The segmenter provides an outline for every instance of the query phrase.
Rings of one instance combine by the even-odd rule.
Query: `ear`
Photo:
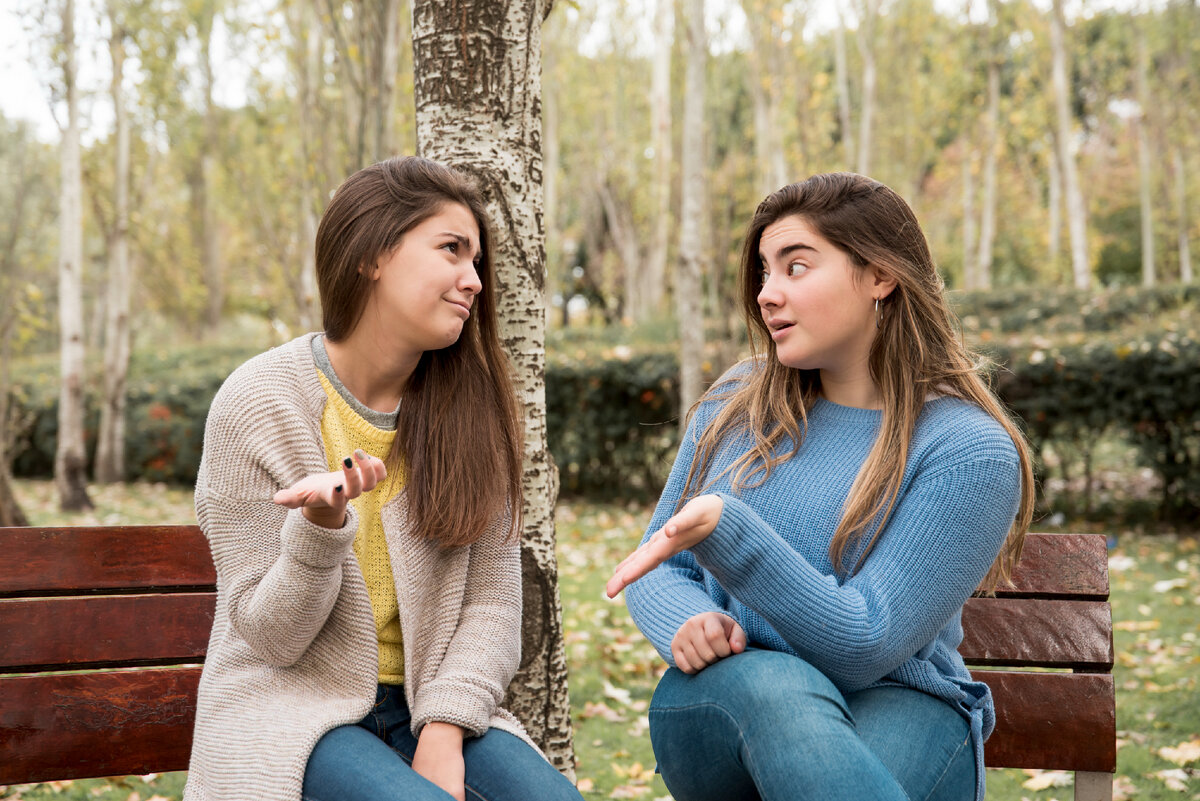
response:
[[[869,268],[871,280],[871,293],[873,297],[881,300],[887,297],[895,290],[897,283],[896,279],[889,273],[873,263]]]
[[[357,268],[358,274],[366,276],[370,281],[375,281],[380,278],[383,265],[385,258],[383,254],[375,260],[374,264],[363,263]]]

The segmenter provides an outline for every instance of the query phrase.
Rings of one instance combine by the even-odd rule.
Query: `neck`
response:
[[[412,352],[396,347],[395,342],[388,342],[367,326],[360,324],[347,338],[339,342],[325,340],[326,351],[335,372],[348,391],[368,408],[383,412],[393,412],[401,400],[406,385],[421,357],[421,352]]]
[[[822,369],[820,373],[821,383],[821,395],[827,400],[840,405],[854,408],[878,410],[883,408],[882,397],[878,388],[866,370],[849,373],[839,373]]]

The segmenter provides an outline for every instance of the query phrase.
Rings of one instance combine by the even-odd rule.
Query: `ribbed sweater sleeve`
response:
[[[634,622],[668,664],[676,666],[671,651],[671,642],[678,629],[691,617],[706,612],[723,612],[706,589],[701,572],[691,552],[683,551],[625,589],[625,600]],[[694,459],[697,436],[707,423],[706,406],[701,406],[691,420],[682,439],[672,470],[643,539],[643,543],[672,516],[684,489],[688,473]]]
[[[936,469],[916,479],[899,503],[878,542],[858,571],[843,583],[819,571],[784,541],[753,509],[731,494],[720,493],[725,507],[714,533],[691,549],[695,557],[738,600],[764,617],[797,653],[818,668],[845,692],[860,690],[883,678],[937,636],[983,579],[1009,530],[1020,495],[1020,476],[1015,452],[983,455]]]

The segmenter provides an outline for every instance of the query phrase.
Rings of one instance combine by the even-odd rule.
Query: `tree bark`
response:
[[[997,197],[996,174],[998,142],[1000,87],[1000,22],[995,0],[990,0],[988,4],[989,10],[989,39],[987,73],[988,101],[985,123],[983,178],[983,190],[979,245],[975,274],[977,288],[990,289],[992,282],[993,251],[996,226],[996,213]]]
[[[318,88],[321,71],[321,39],[313,5],[306,0],[299,0],[286,5],[286,13],[293,40],[292,67],[296,75],[298,90],[299,135],[302,153],[298,210],[301,232],[299,274],[289,284],[295,287],[298,322],[302,331],[314,330],[321,324],[315,273],[315,237],[318,224],[318,194],[316,177],[318,170],[321,137],[318,128]]]
[[[1048,235],[1048,257],[1052,277],[1056,283],[1059,278],[1059,265],[1061,254],[1062,207],[1063,203],[1062,179],[1058,153],[1057,136],[1052,135],[1048,159]]]
[[[62,511],[76,511],[94,508],[86,488],[86,459],[84,435],[84,362],[82,280],[83,258],[82,227],[82,189],[76,55],[74,32],[74,0],[64,0],[62,12],[63,73],[66,93],[67,125],[62,133],[61,164],[59,283],[59,306],[61,369],[55,472],[55,481]]]
[[[1091,289],[1091,272],[1088,252],[1086,210],[1079,181],[1077,164],[1071,145],[1073,135],[1067,75],[1067,58],[1065,42],[1065,20],[1062,7],[1062,0],[1054,0],[1051,15],[1052,80],[1054,92],[1057,132],[1056,139],[1059,150],[1059,163],[1062,173],[1070,238],[1073,284],[1078,289]]]
[[[415,0],[413,33],[418,150],[421,154],[474,174],[484,192],[496,237],[498,300],[502,339],[512,363],[517,391],[525,410],[524,521],[522,548],[525,620],[521,667],[504,700],[558,769],[573,778],[574,762],[554,546],[554,504],[557,493],[557,472],[546,441],[545,376],[544,235],[542,213],[541,84],[540,69],[541,27],[553,0]]]
[[[963,251],[963,287],[969,291],[978,288],[975,272],[976,267],[975,256],[975,196],[974,165],[975,151],[964,149],[962,172],[963,193],[962,197],[963,215],[962,245]]]
[[[835,70],[839,116],[839,127],[843,148],[845,169],[852,169],[855,164],[855,150],[851,111],[845,33],[845,22],[839,6],[838,23],[834,31],[835,49]]]
[[[1173,159],[1176,187],[1177,233],[1180,270],[1180,282],[1185,283],[1191,283],[1194,279],[1189,236],[1189,217],[1187,197],[1186,166],[1182,148],[1176,146]]]
[[[216,6],[214,0],[206,0],[201,8],[198,23],[203,105],[202,141],[199,168],[197,201],[200,217],[200,246],[207,300],[205,311],[205,327],[211,336],[219,331],[224,304],[224,278],[221,260],[217,217],[216,178],[217,169],[216,152],[218,145],[218,123],[213,95],[215,79],[211,50],[212,32],[216,16]]]
[[[654,50],[649,101],[651,113],[651,131],[654,154],[654,176],[651,188],[653,222],[645,261],[639,307],[635,311],[635,318],[644,321],[661,313],[666,287],[666,271],[669,243],[673,154],[671,93],[671,61],[674,33],[674,0],[657,0],[654,19]]]
[[[1149,58],[1145,31],[1146,21],[1143,14],[1143,19],[1136,20],[1137,30],[1137,58],[1136,81],[1138,99],[1140,108],[1134,119],[1138,155],[1139,197],[1141,233],[1142,286],[1151,287],[1156,284],[1154,230],[1153,218],[1151,146],[1148,140],[1147,119],[1150,100],[1148,84]]]
[[[857,172],[862,175],[869,175],[870,167],[873,118],[875,109],[876,71],[875,46],[875,34],[880,5],[880,0],[861,0],[856,5],[860,15],[857,41],[862,61],[862,92],[858,141]]]
[[[130,179],[130,135],[129,116],[122,85],[124,72],[126,33],[114,0],[109,0],[108,11],[111,26],[110,51],[112,66],[111,94],[114,108],[116,146],[114,180],[114,214],[110,233],[106,307],[103,393],[94,474],[97,484],[123,481],[125,474],[125,430],[126,382],[131,352],[130,299],[132,280],[128,238]]]
[[[701,306],[703,266],[701,220],[704,206],[705,180],[703,135],[707,41],[704,23],[704,0],[687,0],[684,15],[687,37],[681,156],[682,190],[678,269],[674,289],[680,337],[680,426],[684,425],[687,411],[702,393],[702,366],[704,347],[703,315]]]

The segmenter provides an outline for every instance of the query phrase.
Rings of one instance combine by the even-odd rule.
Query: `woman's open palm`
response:
[[[678,553],[694,546],[709,536],[719,522],[723,508],[723,502],[719,495],[707,494],[692,499],[636,550],[620,563],[606,585],[606,592],[609,598],[614,597],[626,587]]]

